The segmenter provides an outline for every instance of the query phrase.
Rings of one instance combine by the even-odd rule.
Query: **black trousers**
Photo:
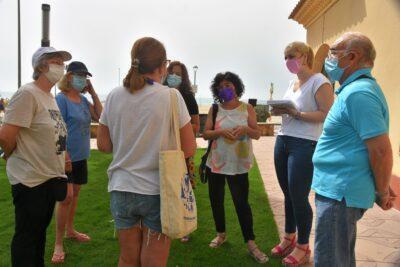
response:
[[[51,180],[32,188],[26,186],[20,183],[12,186],[13,203],[15,207],[15,233],[12,240],[11,247],[11,258],[13,267],[40,267],[44,266],[44,258],[46,238],[46,230],[52,218],[55,204],[54,187],[54,179]]]
[[[207,167],[208,176],[209,196],[216,228],[216,231],[220,233],[225,232],[225,214],[224,205],[225,183],[225,179],[227,182],[229,187],[236,211],[239,221],[243,237],[245,242],[255,239],[253,228],[253,220],[251,208],[248,202],[249,186],[248,173],[233,176],[214,173]]]

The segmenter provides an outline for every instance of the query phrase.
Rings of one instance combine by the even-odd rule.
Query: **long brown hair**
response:
[[[178,66],[181,68],[182,74],[182,82],[178,89],[182,93],[193,93],[191,89],[191,84],[189,78],[188,72],[186,67],[182,62],[178,61],[174,61],[170,63],[167,69],[168,73],[171,74],[174,66]]]
[[[129,71],[123,81],[123,86],[125,87],[132,93],[143,88],[146,83],[146,78],[142,75],[154,72],[157,68],[161,67],[166,60],[166,51],[164,45],[160,42],[154,38],[150,37],[145,37],[137,40],[134,44],[131,51],[131,66]]]

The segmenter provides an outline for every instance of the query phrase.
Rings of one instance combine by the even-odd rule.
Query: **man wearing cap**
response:
[[[68,133],[67,144],[67,151],[70,157],[72,164],[72,171],[67,173],[68,179],[68,185],[67,196],[65,200],[57,204],[56,216],[57,217],[55,247],[51,262],[54,263],[63,263],[65,259],[65,253],[63,247],[63,242],[64,236],[79,242],[86,242],[90,241],[90,237],[83,233],[76,231],[74,225],[75,212],[77,205],[79,193],[82,185],[87,184],[88,178],[87,160],[90,155],[90,127],[91,121],[98,121],[102,111],[102,105],[88,77],[93,75],[88,70],[84,63],[78,61],[74,61],[69,64],[67,68],[67,72],[58,83],[58,88],[62,91],[56,96],[56,100],[63,118],[66,124]],[[93,104],[89,102],[83,93],[87,92],[91,95]]]
[[[0,129],[0,145],[4,151],[4,157],[7,161],[6,167],[7,173],[12,188],[13,203],[15,207],[15,231],[11,245],[11,254],[12,266],[16,267],[37,266],[44,266],[44,259],[46,236],[46,230],[52,218],[55,202],[65,199],[66,193],[66,169],[71,168],[70,164],[66,166],[66,140],[67,130],[54,97],[50,92],[52,88],[64,74],[64,62],[71,59],[71,55],[65,51],[60,51],[50,47],[41,47],[34,54],[32,58],[33,72],[33,81],[24,85],[15,93],[6,109],[3,125]]]

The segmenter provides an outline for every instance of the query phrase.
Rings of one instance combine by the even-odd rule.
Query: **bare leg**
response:
[[[81,242],[86,242],[90,240],[90,237],[85,234],[80,233],[74,229],[74,219],[77,206],[78,202],[79,195],[81,187],[81,185],[75,184],[73,184],[73,196],[68,218],[66,227],[67,237],[75,237],[75,239]]]
[[[63,240],[65,233],[65,227],[68,216],[68,212],[71,205],[72,200],[73,196],[73,189],[72,184],[68,183],[67,188],[67,195],[65,200],[61,202],[57,202],[56,217],[56,236],[54,252],[56,254],[60,254],[64,252],[63,247]]]
[[[67,236],[75,235],[74,234],[75,230],[74,229],[74,222],[75,212],[77,207],[77,203],[79,195],[80,189],[80,185],[74,184],[73,185],[73,192],[74,192],[70,210],[69,209],[69,214],[67,222]]]
[[[119,230],[118,232],[120,248],[119,264],[117,265],[120,267],[137,267],[141,266],[140,262],[140,258],[142,242],[142,231],[139,225],[137,225],[129,229],[123,230]]]
[[[142,241],[141,260],[142,267],[162,267],[166,266],[169,254],[170,246],[171,242],[169,238],[163,234],[153,231],[146,227],[143,227],[142,237]]]

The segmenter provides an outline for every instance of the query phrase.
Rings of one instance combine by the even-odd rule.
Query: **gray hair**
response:
[[[361,33],[357,32],[347,32],[342,36],[343,40],[346,45],[346,50],[351,50],[351,49],[359,51],[362,53],[362,57],[360,63],[360,67],[373,67],[376,56],[376,51],[372,42],[369,38]]]
[[[41,68],[49,66],[48,65],[47,60],[48,60],[55,57],[59,56],[59,54],[53,53],[51,54],[45,54],[40,57],[38,61],[35,65],[34,67],[34,71],[32,75],[33,80],[35,80],[36,81],[42,73],[42,71],[40,71]]]

